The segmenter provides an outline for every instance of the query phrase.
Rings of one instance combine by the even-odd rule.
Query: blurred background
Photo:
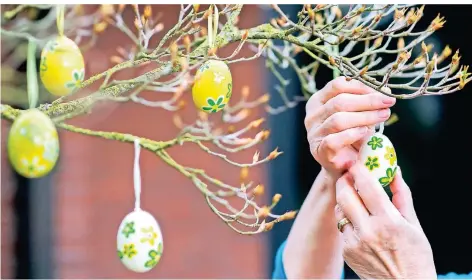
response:
[[[1,277],[7,278],[268,278],[271,274],[275,252],[287,236],[292,222],[278,223],[272,231],[254,236],[241,236],[230,229],[211,212],[201,194],[189,180],[144,150],[141,157],[142,207],[153,214],[160,224],[164,239],[164,252],[160,263],[149,273],[138,275],[125,269],[116,256],[116,231],[123,217],[133,209],[132,165],[134,155],[132,145],[92,137],[60,130],[61,151],[60,160],[53,173],[44,178],[31,180],[21,177],[12,170],[6,156],[6,138],[11,124],[2,119],[1,194]],[[384,131],[395,145],[400,166],[412,191],[418,216],[433,248],[438,273],[454,272],[467,273],[472,270],[472,226],[470,220],[472,213],[472,184],[469,178],[472,137],[467,130],[472,120],[468,110],[472,101],[471,88],[470,84],[462,91],[449,96],[427,97],[398,102],[393,110],[401,120]],[[277,147],[285,153],[268,164],[249,169],[251,180],[264,184],[267,190],[266,199],[279,192],[284,197],[274,211],[280,213],[300,207],[320,168],[310,155],[303,122],[306,107],[301,104],[292,110],[268,117],[262,107],[251,112],[251,120],[266,116],[269,122],[264,125],[271,130],[270,140],[258,148],[263,155]],[[89,115],[74,119],[71,124],[95,130],[126,132],[154,139],[172,139],[179,131],[172,122],[172,114],[133,103],[105,103]],[[470,25],[466,20],[472,13],[472,5],[427,5],[418,27],[426,28],[439,12],[447,18],[446,26],[427,39],[439,53],[447,44],[454,50],[460,47],[463,64],[472,64],[472,43],[468,36]],[[27,52],[23,42],[2,38],[2,102],[20,108],[27,106],[25,64],[21,54]],[[277,97],[273,86],[275,79],[265,67],[264,59],[232,64],[233,97],[248,85],[254,97],[267,92]],[[124,34],[113,28],[109,28],[100,35],[95,45],[84,53],[86,64],[86,78],[112,67],[111,56],[116,55],[118,46],[131,47]],[[170,150],[175,159],[188,165],[203,168],[225,182],[238,184],[239,170],[201,152],[196,146],[185,145]],[[276,14],[267,6],[246,5],[239,21],[240,29],[266,22]],[[176,5],[154,5],[153,10],[167,15],[161,19],[166,30],[175,24],[180,7]],[[287,70],[283,75],[291,80],[290,88],[293,95],[299,95],[300,89],[295,74]],[[333,76],[329,71],[320,71],[316,78],[319,89]],[[40,21],[48,18],[48,10],[30,11],[32,20]],[[293,18],[301,7],[297,5],[283,5],[283,10]],[[234,160],[249,161],[256,150],[252,149],[237,155]],[[117,74],[115,79],[127,79],[140,74],[132,70]],[[181,115],[185,119],[196,118],[193,108],[186,108]],[[39,102],[50,102],[54,98],[43,91]],[[131,21],[134,13],[129,9],[124,12],[125,19]],[[308,65],[310,59],[302,56],[299,63]],[[346,277],[356,277],[348,270]],[[272,106],[281,101],[274,98]],[[191,104],[189,93],[185,98]],[[84,9],[96,8],[91,5]]]

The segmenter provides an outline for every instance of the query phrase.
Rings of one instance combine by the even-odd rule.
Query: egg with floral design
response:
[[[373,133],[363,144],[360,150],[360,156],[359,158],[363,165],[376,179],[380,186],[387,188],[394,179],[397,169],[397,156],[393,145],[389,138],[380,133]]]
[[[58,134],[55,126],[51,119],[45,114],[37,109],[30,109],[20,114],[13,123],[9,132],[7,147],[8,151],[9,160],[13,168],[21,175],[27,178],[38,178],[47,175],[55,166],[59,156],[59,143]]]
[[[135,272],[142,273],[147,272],[154,268],[160,260],[163,252],[163,240],[160,228],[154,217],[148,212],[141,210],[135,210],[126,216],[122,221],[119,227],[117,235],[117,249],[118,257],[126,268]]]
[[[223,109],[230,99],[232,94],[232,76],[228,65],[222,61],[216,60],[209,60],[204,63],[201,66],[197,71],[195,77],[195,82],[192,89],[193,100],[196,107],[201,110],[208,113],[216,113]]]
[[[59,35],[47,42],[41,53],[40,70],[40,78],[45,88],[52,94],[58,96],[62,96],[67,95],[77,90],[84,79],[85,75],[85,68],[84,59],[80,50],[76,43],[67,37]]]

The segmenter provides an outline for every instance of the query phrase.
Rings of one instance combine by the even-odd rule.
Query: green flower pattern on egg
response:
[[[369,137],[365,143],[361,146],[360,153],[360,159],[363,164],[375,178],[379,182],[379,186],[384,187],[388,187],[394,178],[397,170],[397,156],[393,145],[389,139],[384,135],[379,133],[375,133]]]

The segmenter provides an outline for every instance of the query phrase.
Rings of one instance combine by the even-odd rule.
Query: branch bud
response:
[[[374,44],[374,48],[376,48],[380,47],[383,41],[383,36],[380,36],[382,37],[377,37],[379,38],[375,39],[373,46]]]
[[[335,59],[331,56],[329,56],[329,61],[330,65],[335,66],[336,66],[336,64]]]
[[[373,22],[376,23],[380,21],[383,16],[383,14],[377,14],[374,19]]]
[[[157,33],[163,30],[164,28],[164,24],[162,23],[160,23],[156,25],[153,30],[154,33]]]
[[[260,126],[265,120],[264,118],[260,118],[260,119],[252,121],[250,125],[252,129],[253,128],[256,128]]]
[[[446,46],[443,51],[441,55],[443,58],[444,59],[448,57],[452,54],[452,51],[450,47],[448,46],[450,45],[446,45]]]
[[[253,163],[255,163],[259,161],[259,155],[260,155],[259,151],[256,151],[254,155],[253,156]]]
[[[435,53],[432,58],[430,62],[427,64],[425,72],[427,73],[425,74],[431,74],[433,71],[435,67],[437,58],[437,54]]]
[[[241,38],[243,39],[241,40],[246,40],[247,39],[249,34],[249,30],[246,29],[243,33]]]
[[[214,56],[216,54],[217,50],[217,48],[215,47],[208,50],[208,56]]]
[[[428,29],[428,31],[432,31],[433,32],[443,27],[446,21],[445,22],[444,17],[441,17],[439,13],[436,18],[432,21]]]
[[[270,95],[267,93],[263,95],[258,99],[258,102],[263,103],[265,103],[269,101],[270,99]]]
[[[363,4],[357,11],[357,15],[359,15],[365,11],[366,6]]]
[[[240,179],[242,182],[246,179],[247,179],[249,172],[249,171],[248,167],[243,167],[240,172]]]
[[[275,223],[273,220],[272,222],[266,223],[264,226],[264,231],[269,231],[273,229]]]
[[[361,25],[357,27],[352,30],[351,34],[354,35],[359,34],[362,30],[363,26]]]
[[[93,29],[96,34],[101,33],[107,28],[108,24],[107,22],[103,21],[96,23],[93,25]]]
[[[270,20],[271,25],[275,27],[279,27],[276,20],[273,18]]]
[[[253,191],[253,195],[255,196],[259,196],[263,195],[264,191],[264,186],[260,184],[256,186]]]
[[[197,13],[199,9],[200,5],[201,4],[193,4],[193,8],[195,13]]]
[[[175,41],[171,43],[170,48],[169,46],[171,56],[171,60],[173,63],[177,60],[177,56],[178,48],[177,44]]]
[[[311,21],[313,22],[315,18],[315,12],[313,10],[309,10],[311,11],[308,11],[308,14]]]
[[[318,5],[314,8],[317,10],[324,8],[326,5],[327,4],[316,4]]]
[[[315,16],[315,22],[320,25],[322,25],[324,22],[324,18],[321,14],[317,13]]]
[[[278,146],[276,149],[269,154],[268,159],[271,160],[275,159],[277,157],[283,153],[284,152],[279,152],[278,150]]]
[[[100,13],[102,16],[103,17],[109,16],[114,14],[115,12],[113,4],[102,4],[100,7]]]
[[[264,206],[260,208],[258,212],[258,217],[262,219],[266,218],[270,213],[270,212],[267,206]]]
[[[255,136],[258,137],[260,140],[261,141],[267,140],[270,134],[270,131],[269,130],[266,130],[259,132],[258,135]]]
[[[177,105],[177,106],[179,110],[184,108],[186,104],[187,103],[183,100],[180,100],[178,104]]]
[[[127,4],[119,4],[118,8],[117,13],[121,14],[123,11],[126,5]]]
[[[277,194],[274,195],[272,199],[272,205],[273,205],[277,204],[280,200],[282,196],[282,195],[277,193]]]
[[[342,17],[342,13],[341,9],[337,6],[333,6],[332,8],[331,6],[331,13],[335,14],[337,19],[343,18]]]
[[[184,45],[186,48],[186,52],[189,53],[190,53],[191,45],[191,40],[189,35],[186,35],[183,40],[184,44]]]
[[[459,49],[457,50],[456,51],[453,57],[452,58],[452,62],[450,62],[454,65],[458,64],[459,60],[460,60],[461,56],[459,56]]]
[[[206,19],[213,14],[213,6],[210,5],[209,9],[205,11],[204,16],[203,14],[203,19]]]
[[[118,56],[114,56],[116,55],[110,57],[110,61],[115,64],[118,64],[123,62],[124,60],[124,59]]]
[[[289,211],[282,215],[279,219],[279,221],[289,220],[294,219],[297,213],[296,211]]]
[[[144,11],[143,15],[145,20],[146,19],[153,17],[152,16],[152,7],[150,5],[146,5]]]
[[[135,28],[139,30],[140,28],[140,24],[139,19],[140,18],[136,17],[135,16],[134,23]]]
[[[398,40],[397,45],[397,49],[403,49],[405,46],[405,42],[403,38],[404,37],[400,37]]]
[[[361,77],[365,75],[366,74],[368,70],[368,66],[366,66],[359,72],[359,76],[361,76]]]

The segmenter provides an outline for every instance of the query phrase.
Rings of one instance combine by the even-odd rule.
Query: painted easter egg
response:
[[[382,187],[388,187],[394,178],[397,170],[397,158],[395,150],[391,141],[384,135],[380,133],[373,133],[362,146],[360,150],[360,159],[364,165],[373,175]]]
[[[222,110],[229,101],[232,94],[232,78],[230,70],[226,63],[216,60],[208,60],[197,70],[192,91],[193,100],[196,107],[201,110],[208,113],[214,113]]]
[[[24,112],[16,118],[12,125],[9,133],[7,146],[9,159],[11,164],[16,171],[21,175],[28,178],[39,178],[49,173],[55,166],[59,156],[59,143],[58,134],[55,126],[51,119],[45,114],[37,109],[31,109]]]
[[[40,72],[40,78],[45,88],[52,94],[58,96],[63,96],[71,93],[76,90],[84,79],[85,75],[85,70],[84,59],[80,50],[76,43],[65,36],[58,36],[47,42],[41,53]]]
[[[149,271],[158,264],[163,252],[163,242],[161,230],[155,218],[148,212],[141,210],[135,210],[126,216],[120,224],[117,235],[117,248],[118,256],[125,267],[135,272],[143,273]]]

